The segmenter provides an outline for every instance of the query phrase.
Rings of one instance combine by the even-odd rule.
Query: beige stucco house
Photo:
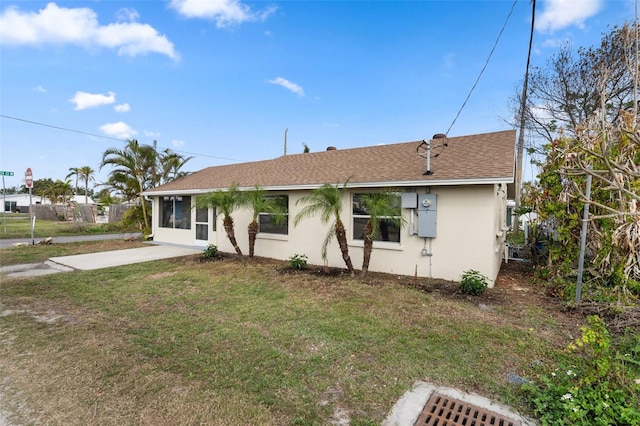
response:
[[[362,229],[367,219],[367,212],[360,207],[359,194],[389,189],[397,192],[401,213],[408,225],[403,227],[382,227],[375,241],[369,270],[404,275],[459,280],[463,272],[472,269],[478,270],[493,282],[498,274],[505,247],[507,197],[513,189],[515,163],[515,130],[483,134],[349,149],[331,149],[321,152],[287,155],[269,160],[210,167],[144,193],[153,199],[153,234],[156,242],[204,246],[215,243],[222,252],[233,252],[222,225],[222,218],[210,209],[195,209],[195,198],[210,191],[223,190],[235,183],[243,190],[253,189],[256,185],[266,190],[270,197],[276,197],[288,210],[288,223],[276,225],[268,214],[260,214],[260,230],[256,243],[256,256],[286,260],[296,254],[308,256],[309,263],[322,265],[321,246],[328,229],[318,218],[305,219],[296,227],[293,219],[304,206],[296,202],[314,189],[326,183],[342,185],[348,180],[348,191],[343,200],[342,219],[347,229],[350,256],[356,269],[362,264],[363,249]],[[244,253],[249,252],[247,227],[251,220],[251,210],[242,208],[233,214],[238,242]],[[345,267],[336,241],[329,247],[327,263],[332,267]]]

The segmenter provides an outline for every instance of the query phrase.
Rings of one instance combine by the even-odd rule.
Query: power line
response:
[[[489,62],[505,29],[508,22],[514,10],[516,4],[518,0],[514,0],[510,11],[504,22],[503,26],[500,31],[485,63],[472,87],[463,103],[451,124],[445,133],[448,137],[449,132],[454,125],[468,101],[471,95],[475,89]]]
[[[16,117],[0,114],[0,117],[13,120],[44,127],[52,128],[58,130],[81,134],[94,137],[122,142],[126,142],[126,139],[117,138],[103,135],[96,134],[79,130],[62,127],[38,122]],[[211,158],[230,161],[239,162],[240,160],[197,153],[167,148],[174,152],[185,154]]]

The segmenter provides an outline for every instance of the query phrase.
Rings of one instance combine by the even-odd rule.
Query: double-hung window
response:
[[[191,196],[163,196],[160,200],[160,207],[159,211],[160,217],[160,227],[166,228],[183,229],[191,229]]]
[[[400,225],[390,219],[394,216],[401,216],[401,197],[399,193],[393,204],[394,208],[393,216],[384,216],[378,217],[379,223],[377,231],[373,237],[373,241],[400,242]],[[364,194],[353,194],[352,204],[353,236],[353,240],[364,240],[364,233],[365,227],[371,216],[363,201]]]
[[[259,213],[258,222],[259,220],[259,232],[262,233],[278,234],[283,235],[288,235],[288,195],[270,195],[265,198],[276,205],[276,210],[283,213],[278,214],[274,213],[264,212]]]

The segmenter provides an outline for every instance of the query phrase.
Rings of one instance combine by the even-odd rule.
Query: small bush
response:
[[[488,278],[483,275],[478,271],[474,270],[469,270],[463,273],[462,278],[460,285],[462,293],[466,294],[475,295],[479,295],[483,293],[488,286]]]
[[[302,255],[296,254],[295,255],[289,258],[289,264],[293,269],[297,270],[301,270],[306,269],[307,265],[307,256],[303,254]]]
[[[217,258],[219,254],[217,246],[213,244],[210,244],[204,249],[203,256],[206,260],[207,259]]]
[[[556,368],[550,368],[540,365],[542,371],[522,387],[528,403],[542,425],[611,425],[628,426],[640,424],[640,405],[638,401],[640,386],[633,380],[637,373],[638,362],[634,359],[640,349],[640,341],[636,340],[635,346],[625,349],[629,352],[618,352],[612,345],[612,340],[602,320],[596,315],[588,318],[588,327],[582,327],[582,336],[567,346],[568,355],[559,360]]]

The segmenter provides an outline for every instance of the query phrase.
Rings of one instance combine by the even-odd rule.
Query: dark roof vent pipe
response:
[[[337,150],[338,149],[334,146],[329,146],[326,148],[326,152],[327,151]]]
[[[423,140],[423,142],[426,146],[426,156],[425,154],[426,162],[426,172],[422,174],[427,176],[432,174],[430,162],[431,156],[431,140]]]

